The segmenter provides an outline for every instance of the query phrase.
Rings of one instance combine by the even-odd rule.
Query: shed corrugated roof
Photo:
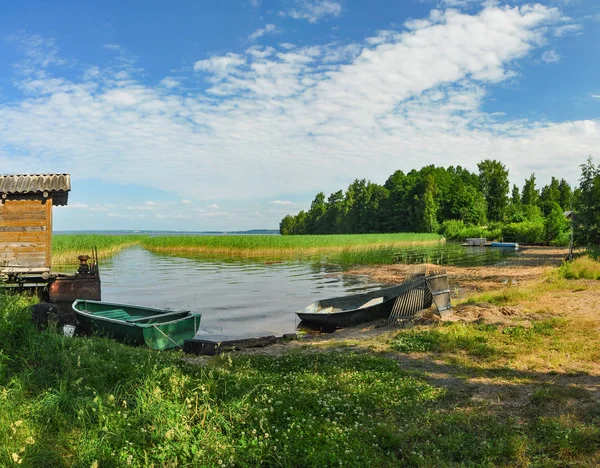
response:
[[[15,175],[0,175],[0,194],[31,194],[47,192],[52,196],[58,204],[66,204],[69,192],[71,187],[69,174],[17,174]]]
[[[70,191],[71,187],[69,174],[19,174],[15,175],[0,175],[0,193],[32,193],[48,191],[48,192],[61,191]]]

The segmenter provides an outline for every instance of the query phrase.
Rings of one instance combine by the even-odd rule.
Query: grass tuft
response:
[[[596,280],[600,279],[600,261],[595,260],[586,255],[575,259],[571,262],[566,262],[558,269],[559,275],[567,279],[589,279]]]

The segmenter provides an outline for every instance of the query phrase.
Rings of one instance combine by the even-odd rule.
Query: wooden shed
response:
[[[52,206],[67,205],[70,188],[70,174],[21,174],[19,175],[0,175],[0,273],[5,274],[43,274],[46,278],[51,269],[52,223]]]

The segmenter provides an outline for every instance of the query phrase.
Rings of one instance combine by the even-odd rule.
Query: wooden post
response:
[[[52,263],[51,265],[52,256],[51,258],[52,244],[52,198],[48,198],[45,203],[46,207],[46,235],[45,239],[46,243],[46,267],[51,269]]]

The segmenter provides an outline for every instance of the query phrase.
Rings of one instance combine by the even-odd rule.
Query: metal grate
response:
[[[446,318],[452,315],[451,308],[452,308],[451,301],[451,292],[449,288],[448,277],[445,270],[439,270],[437,271],[432,271],[426,278],[427,285],[439,314],[442,318]]]
[[[444,270],[434,271],[427,273],[425,265],[420,265],[409,270],[408,279],[400,290],[388,319],[388,324],[398,323],[402,323],[413,318],[421,311],[430,307],[434,302],[441,317],[445,318],[451,315],[451,308],[450,293],[447,274]]]

